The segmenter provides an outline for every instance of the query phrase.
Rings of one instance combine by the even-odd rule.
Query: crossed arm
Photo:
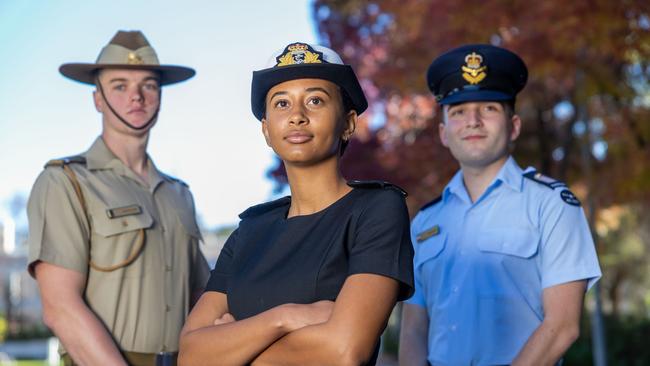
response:
[[[367,361],[371,356],[396,300],[399,286],[396,280],[379,275],[369,274],[355,274],[347,278],[335,303],[324,301],[311,304],[284,304],[243,320],[233,321],[229,318],[226,295],[215,292],[206,292],[191,313],[181,333],[179,365],[203,364],[240,365],[251,363],[258,366],[273,365],[305,365],[314,364],[359,365]]]
[[[579,326],[586,284],[586,280],[579,280],[554,286],[544,289],[542,295],[544,314],[544,319],[540,325],[529,338],[513,362],[512,366],[525,365],[555,365],[579,335]],[[429,319],[425,308],[417,305],[404,304],[400,340],[400,350],[399,357],[400,365],[427,365],[427,336]]]
[[[88,307],[83,298],[83,293],[85,286],[85,276],[81,273],[45,262],[39,262],[35,268],[35,275],[38,283],[43,305],[43,315],[45,324],[51,329],[62,342],[64,347],[76,364],[83,365],[98,365],[102,364],[119,365],[127,365],[109,333],[102,323]]]

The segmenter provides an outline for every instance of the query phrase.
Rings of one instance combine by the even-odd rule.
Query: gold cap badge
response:
[[[129,52],[127,62],[127,64],[133,64],[137,65],[144,64],[144,62],[141,56],[133,52]]]
[[[288,45],[284,53],[276,58],[277,63],[276,67],[299,64],[303,64],[322,63],[322,53],[316,51],[306,44],[299,43]]]
[[[465,57],[465,61],[466,65],[462,66],[461,68],[463,72],[462,77],[468,82],[473,85],[477,84],[483,80],[487,76],[486,71],[486,66],[482,66],[483,58],[482,56],[474,52],[473,52]]]

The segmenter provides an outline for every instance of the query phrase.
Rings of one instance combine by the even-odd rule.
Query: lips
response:
[[[128,111],[127,114],[135,114],[146,113],[146,110],[143,108],[135,108]]]
[[[309,141],[313,138],[313,135],[305,131],[292,131],[283,138],[290,143],[296,144],[300,144],[305,143]]]
[[[463,136],[462,140],[470,141],[474,141],[483,139],[487,137],[488,136],[482,135],[469,135],[464,137]]]

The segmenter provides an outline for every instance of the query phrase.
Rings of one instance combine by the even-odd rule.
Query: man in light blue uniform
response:
[[[510,155],[512,145],[520,133],[521,120],[514,112],[515,97],[527,82],[527,67],[517,55],[502,48],[486,45],[467,45],[450,51],[437,58],[429,68],[427,76],[429,87],[442,107],[443,121],[439,127],[440,139],[459,163],[461,169],[446,186],[441,196],[422,208],[411,224],[412,241],[415,248],[414,264],[416,292],[404,305],[400,346],[400,365],[555,365],[578,336],[584,292],[597,281],[601,274],[589,227],[579,201],[564,184],[542,175],[531,168],[522,170]]]

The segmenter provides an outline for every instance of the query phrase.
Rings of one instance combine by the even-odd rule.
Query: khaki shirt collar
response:
[[[121,175],[129,178],[141,184],[142,184],[142,179],[130,169],[123,164],[107,147],[101,136],[99,136],[85,154],[86,160],[86,165],[89,170],[95,170],[110,169]],[[158,170],[150,157],[147,154],[148,164],[148,175],[150,182],[149,187],[152,193],[156,189],[158,185],[164,181],[162,174]]]

